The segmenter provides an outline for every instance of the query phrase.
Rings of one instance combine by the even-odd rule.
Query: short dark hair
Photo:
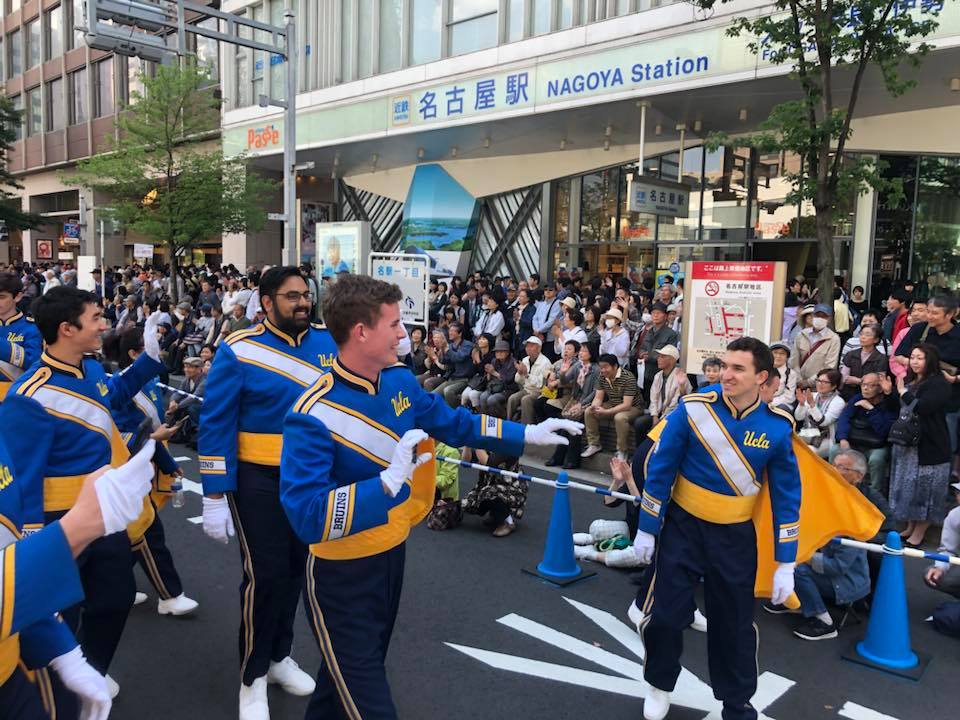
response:
[[[839,388],[842,382],[842,376],[839,370],[832,368],[821,369],[817,374],[817,379],[824,375],[828,382],[836,388]]]
[[[722,368],[722,363],[720,359],[716,357],[708,357],[703,361],[702,366],[702,370],[705,371],[709,367]]]
[[[14,298],[23,291],[23,285],[20,277],[14,273],[5,272],[0,274],[0,292],[9,292]]]
[[[98,297],[92,292],[75,287],[62,285],[53,288],[33,301],[31,308],[31,313],[44,341],[50,346],[57,341],[60,323],[66,322],[80,329],[80,318],[84,313],[86,304],[98,305]]]
[[[260,279],[259,288],[260,297],[269,297],[273,300],[278,289],[289,277],[297,277],[302,279],[303,277],[298,267],[294,266],[279,266],[271,268],[264,273]]]
[[[573,346],[575,353],[579,352],[581,345],[578,341],[571,339],[566,342],[564,346],[569,345]]]
[[[936,295],[930,298],[929,303],[943,310],[945,314],[957,313],[958,308],[958,301],[956,297],[952,295]],[[3,289],[2,284],[0,284],[0,290]]]
[[[403,294],[399,287],[371,277],[351,274],[341,274],[327,292],[323,302],[323,316],[328,330],[336,343],[341,345],[347,341],[351,331],[357,324],[374,325],[380,318],[382,305],[399,303],[403,298]]]
[[[757,338],[749,337],[742,337],[734,340],[727,344],[726,351],[740,351],[752,353],[753,357],[754,370],[757,375],[764,370],[769,373],[773,371],[774,366],[772,353],[767,345]]]
[[[128,354],[130,350],[141,352],[144,347],[144,342],[143,331],[139,328],[134,327],[125,331],[120,335],[118,351],[116,361],[120,369],[125,368],[133,362]]]
[[[619,361],[616,355],[609,353],[605,353],[600,355],[598,359],[598,363],[605,363],[609,364],[613,366],[619,367]]]
[[[580,326],[584,321],[583,314],[579,310],[573,309],[568,312],[568,316],[575,325]]]

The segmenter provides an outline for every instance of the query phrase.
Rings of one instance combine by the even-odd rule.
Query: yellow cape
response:
[[[807,444],[794,434],[793,449],[797,459],[802,485],[798,545],[796,563],[807,562],[815,552],[835,537],[842,536],[865,541],[873,537],[878,531],[884,519],[883,514],[854,486],[845,481],[833,467],[815,454]],[[757,535],[757,570],[754,596],[771,597],[773,574],[777,564],[774,558],[774,530],[769,485],[764,483],[759,493],[753,517]]]

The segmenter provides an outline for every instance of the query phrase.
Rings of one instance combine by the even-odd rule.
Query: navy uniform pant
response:
[[[118,532],[94,541],[76,558],[85,598],[80,603],[62,612],[62,616],[78,640],[89,663],[99,672],[106,674],[119,643],[134,599],[136,588],[130,554],[130,542],[126,532]]]
[[[7,680],[0,687],[0,720],[75,720],[79,715],[80,704],[77,695],[66,689],[54,672],[43,669],[29,673],[25,672],[22,666],[18,666]]]
[[[134,555],[141,568],[145,573],[161,599],[166,600],[178,597],[183,592],[181,580],[175,568],[172,556],[166,545],[164,529],[159,514],[159,510],[154,503],[155,517],[153,522],[147,529],[142,540],[133,546]]]
[[[293,626],[304,577],[307,549],[292,530],[279,498],[279,468],[239,462],[237,474],[237,491],[228,497],[239,542],[243,569],[243,578],[240,585],[241,619],[239,638],[242,682],[247,685],[267,674],[271,661],[278,662],[290,654],[293,638]]]
[[[385,671],[385,660],[401,596],[405,557],[405,543],[390,550],[370,557],[351,560],[325,560],[309,555],[305,595],[312,627],[323,657],[323,663],[316,680],[316,687],[305,716],[306,720],[393,720],[397,717]]]
[[[695,606],[694,592],[702,576],[708,622],[708,664],[714,696],[723,702],[723,720],[754,720],[758,715],[749,703],[756,690],[758,635],[754,622],[754,587],[756,571],[756,537],[753,521],[724,525],[703,521],[671,502],[659,536],[649,615],[641,629],[646,651],[644,678],[650,685],[668,692],[673,690],[680,672],[684,630],[693,622]]]

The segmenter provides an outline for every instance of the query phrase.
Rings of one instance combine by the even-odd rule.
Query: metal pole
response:
[[[286,56],[286,104],[284,122],[284,195],[285,237],[282,254],[284,263],[289,264],[295,260],[297,244],[296,199],[296,115],[297,71],[298,59],[294,13],[289,7],[285,12],[286,28],[285,42]]]
[[[678,172],[678,182],[682,182],[683,177],[684,165],[685,139],[686,124],[680,124],[675,127],[679,132],[679,149]]]
[[[640,121],[639,157],[638,172],[637,174],[640,178],[644,173],[645,147],[646,112],[649,105],[648,101],[642,101],[639,103],[641,112]]]
[[[99,220],[100,240],[99,257],[100,261],[101,277],[101,298],[105,303],[106,272],[104,266],[104,261],[105,253],[104,249],[105,237],[105,224],[102,218]]]

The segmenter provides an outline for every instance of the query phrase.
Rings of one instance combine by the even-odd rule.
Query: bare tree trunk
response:
[[[170,294],[172,302],[174,308],[180,302],[179,291],[179,275],[178,270],[179,264],[175,246],[170,246],[171,250],[170,271]]]
[[[825,207],[816,207],[816,229],[817,233],[818,261],[817,287],[820,291],[820,301],[832,307],[834,280],[835,275],[833,225],[832,216],[828,203]]]

